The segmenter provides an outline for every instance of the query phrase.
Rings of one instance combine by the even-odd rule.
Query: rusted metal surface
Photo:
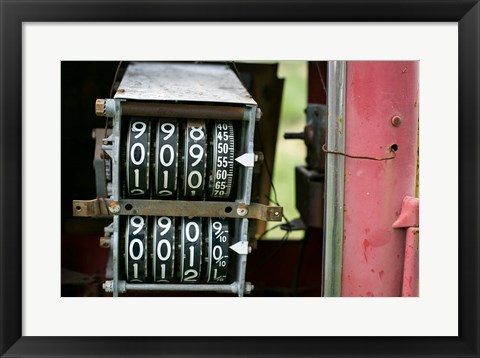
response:
[[[406,236],[405,254],[404,263],[403,281],[402,290],[402,297],[419,297],[419,228],[412,227],[407,229]]]
[[[276,206],[269,206],[257,203],[252,203],[249,205],[240,204],[235,202],[222,202],[204,201],[198,202],[170,200],[154,200],[124,199],[117,202],[110,199],[100,198],[88,201],[78,200],[73,200],[73,215],[79,217],[91,217],[115,214],[120,215],[130,215],[161,216],[163,215],[176,216],[218,217],[258,219],[264,221],[281,221],[284,208]]]
[[[96,116],[105,116],[106,112],[106,100],[104,99],[97,99],[95,105],[95,112]]]
[[[93,217],[106,216],[111,215],[108,209],[106,200],[102,198],[99,198],[91,200],[73,200],[73,216],[80,217]]]
[[[157,102],[122,102],[121,104],[122,114],[130,116],[141,116],[167,118],[191,118],[200,119],[223,120],[245,120],[245,112],[244,107],[207,105],[185,104],[177,104]]]
[[[405,250],[405,231],[392,228],[392,224],[399,216],[404,196],[414,196],[416,167],[418,112],[418,62],[414,61],[357,62],[353,61],[347,63],[346,140],[345,153],[360,153],[372,157],[387,157],[394,143],[397,147],[395,159],[386,161],[361,160],[350,158],[345,158],[345,182],[342,287],[342,296],[401,296]],[[391,124],[394,116],[401,117],[401,125],[397,127]]]
[[[398,228],[419,227],[419,199],[411,196],[406,196],[403,200],[400,214],[397,220],[393,223],[392,228]]]
[[[138,100],[202,102],[233,103],[255,105],[256,103],[232,70],[226,65],[200,64],[188,63],[144,62],[132,62],[128,66],[114,98],[132,100]]]

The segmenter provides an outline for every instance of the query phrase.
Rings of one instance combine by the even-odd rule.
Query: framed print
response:
[[[1,47],[1,279],[1,353],[4,357],[109,355],[128,356],[367,356],[478,356],[478,143],[479,34],[480,6],[477,1],[271,2],[113,2],[20,2],[0,0],[2,12]]]

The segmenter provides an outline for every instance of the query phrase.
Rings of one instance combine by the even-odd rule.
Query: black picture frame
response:
[[[310,1],[306,0],[258,1],[239,0],[227,1],[173,1],[124,0],[120,2],[79,0],[75,1],[24,1],[0,0],[1,22],[1,60],[0,133],[1,137],[0,216],[0,280],[1,310],[0,353],[2,357],[67,356],[215,356],[370,356],[424,356],[479,357],[479,248],[478,241],[479,165],[479,103],[480,5],[477,0],[436,0],[408,1],[348,0]],[[459,337],[207,337],[22,337],[22,80],[22,22],[30,22],[165,21],[428,21],[443,21],[458,22],[459,46],[459,295]],[[445,143],[445,148],[438,148],[438,155],[449,148],[449,143]],[[448,192],[448,183],[445,183],[445,196]],[[450,170],[446,162],[445,170]]]

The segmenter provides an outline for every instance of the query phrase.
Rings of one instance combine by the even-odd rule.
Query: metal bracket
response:
[[[80,217],[94,217],[108,215],[133,215],[156,216],[166,216],[164,215],[176,216],[218,217],[255,219],[265,221],[282,221],[283,207],[275,206],[269,206],[258,203],[251,203],[250,205],[234,202],[225,202],[203,201],[199,202],[168,200],[154,200],[124,199],[117,201],[110,199],[99,198],[91,200],[73,200],[73,216]]]

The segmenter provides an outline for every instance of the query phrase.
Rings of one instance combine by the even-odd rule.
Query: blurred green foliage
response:
[[[307,61],[283,61],[279,63],[278,77],[285,79],[277,143],[273,175],[273,182],[276,189],[278,202],[284,207],[284,213],[288,220],[292,220],[300,216],[295,205],[295,166],[304,164],[306,155],[306,148],[302,140],[285,140],[282,135],[286,132],[302,132],[306,121],[304,110],[307,105]],[[267,234],[266,239],[279,239],[283,237],[285,232],[278,228],[271,231]],[[298,239],[303,238],[303,232],[292,232],[288,239]],[[276,223],[269,223],[268,228],[272,227]],[[272,189],[270,196],[274,198],[274,193]]]

